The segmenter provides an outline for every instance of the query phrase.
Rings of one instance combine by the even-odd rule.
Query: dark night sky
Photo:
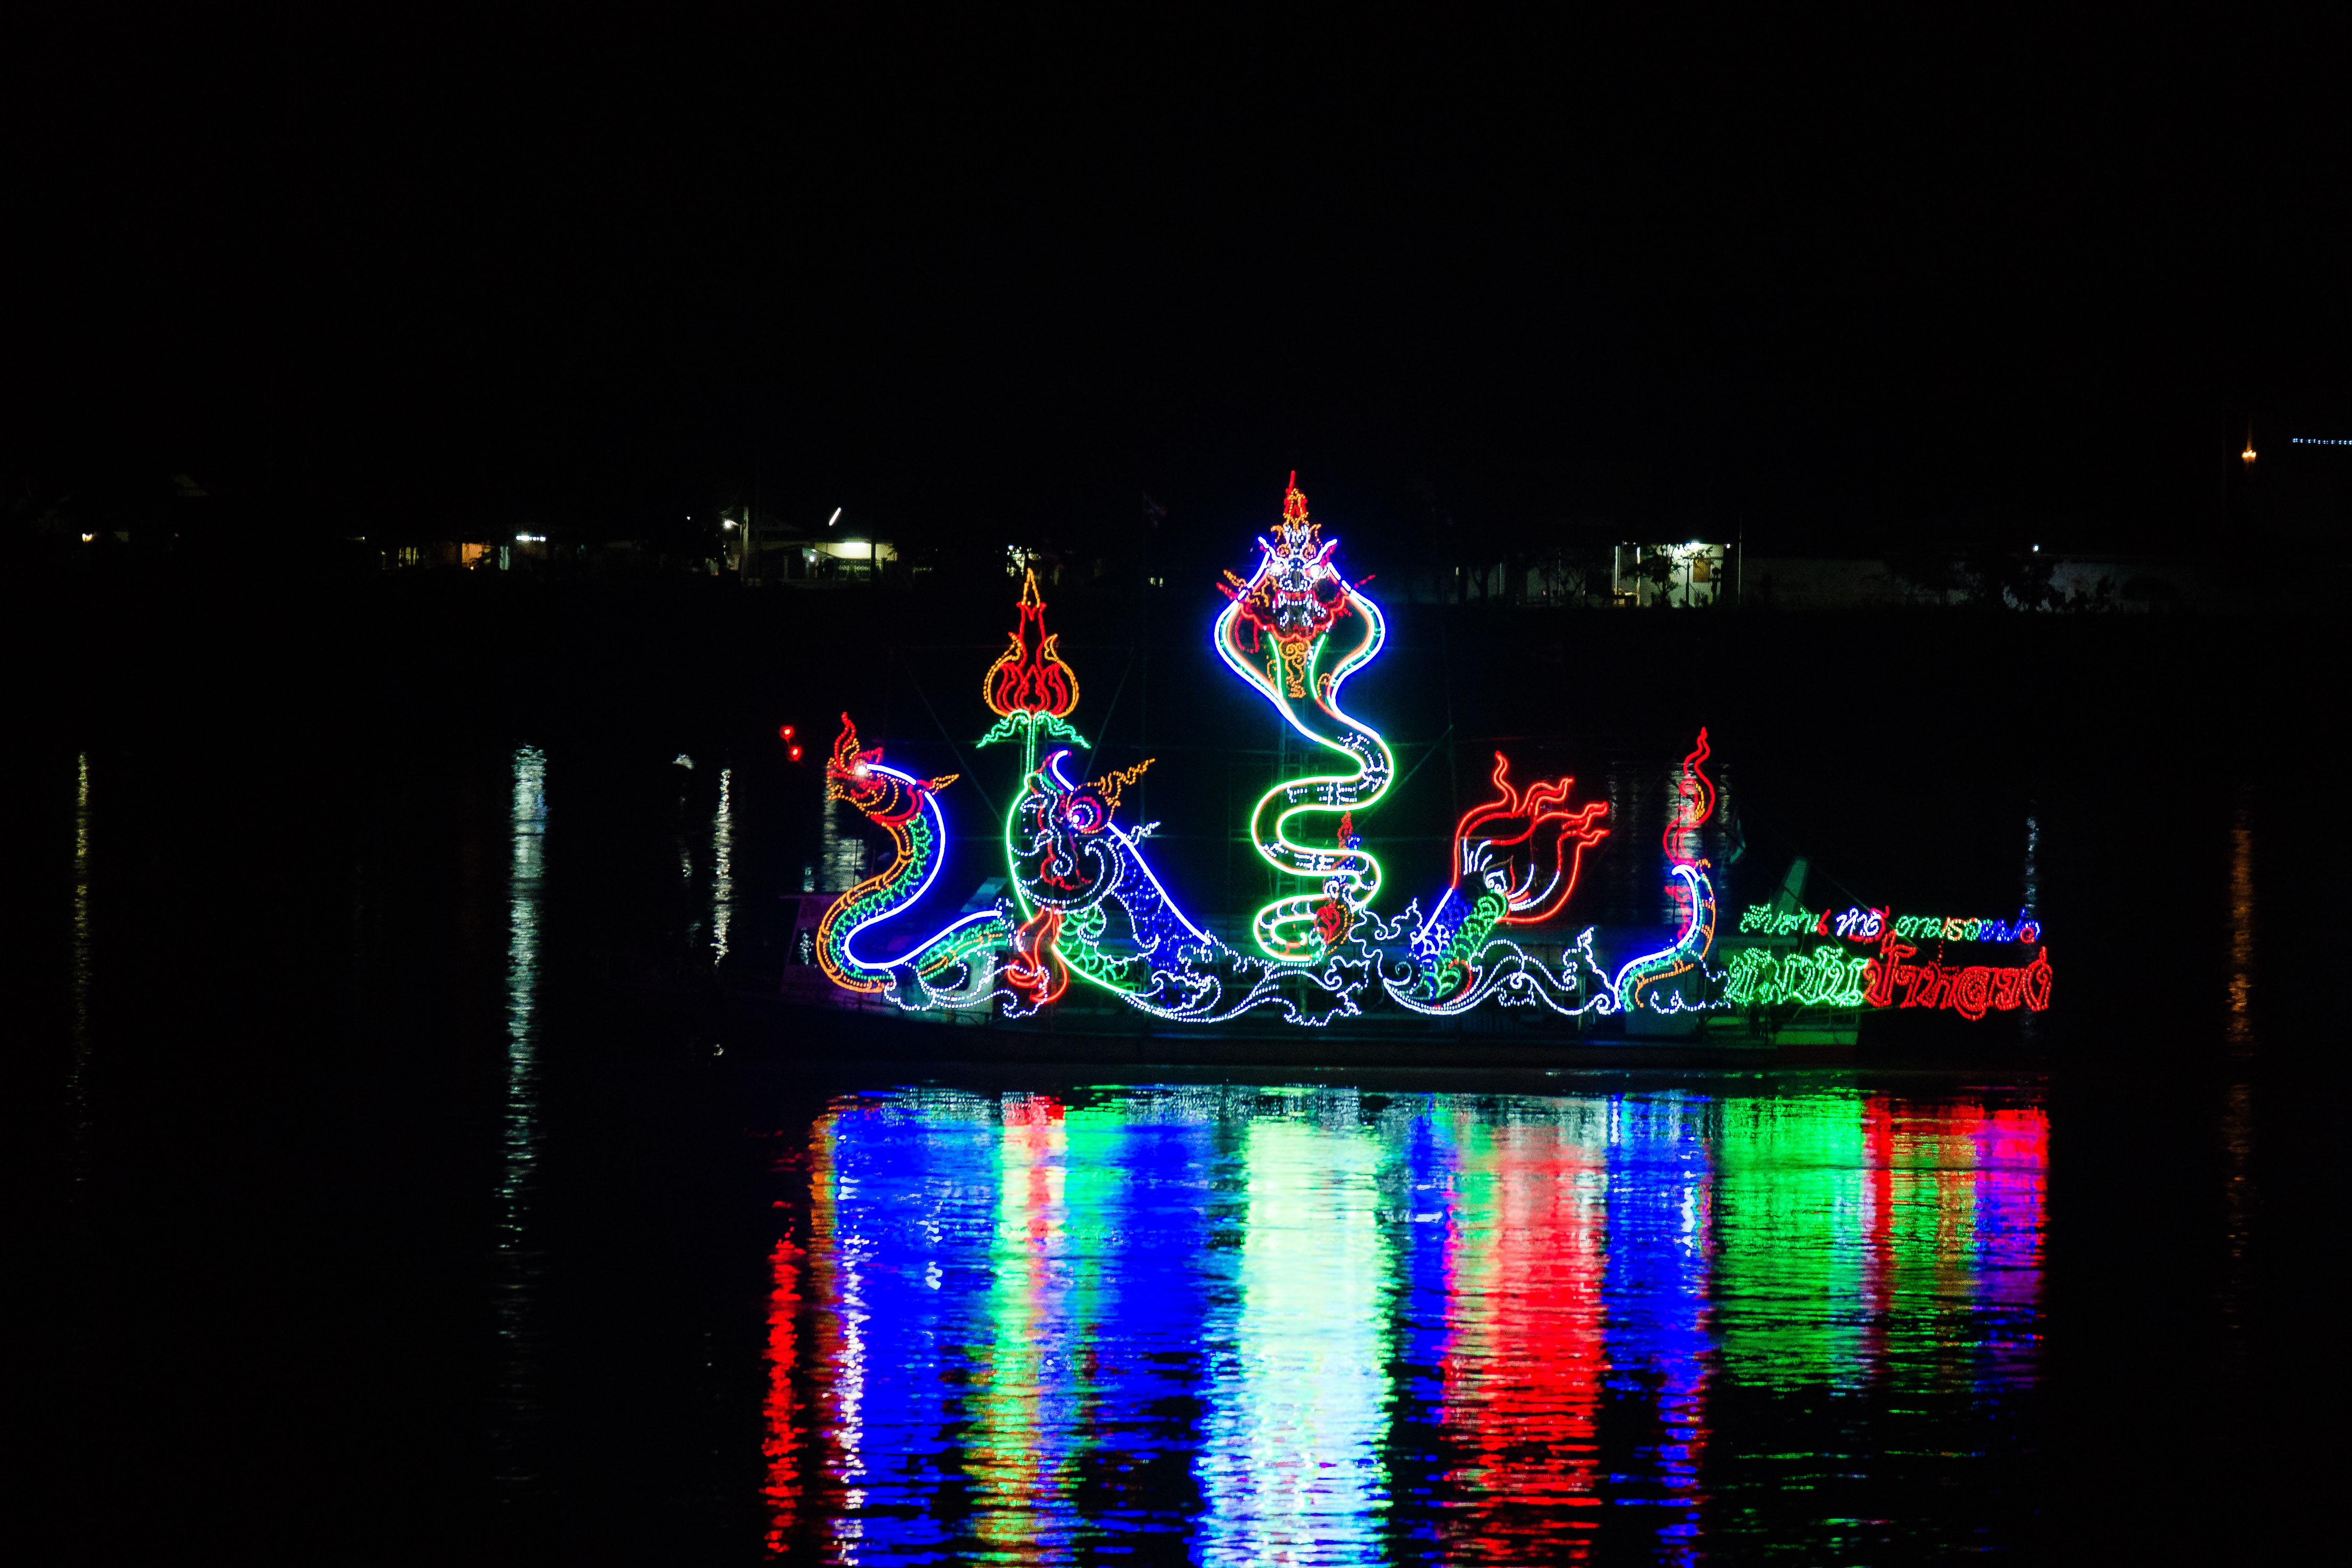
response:
[[[389,29],[304,16],[231,32],[135,16],[22,23],[5,56],[11,262],[4,462],[12,491],[146,484],[184,470],[288,528],[635,531],[750,494],[784,519],[818,520],[834,505],[909,536],[1088,536],[1131,528],[1142,489],[1219,535],[1268,510],[1294,464],[1322,514],[1389,535],[1442,518],[1517,537],[1570,522],[1642,534],[1746,529],[1768,550],[2052,533],[2078,542],[2162,547],[2215,521],[2248,409],[2273,450],[2291,433],[2347,434],[2343,30],[2246,34],[2223,14],[2162,25],[1958,15],[1937,24],[1689,19],[1640,37],[1558,19],[1437,12],[1192,23],[898,16],[856,34],[814,32],[793,6],[748,34],[655,35],[644,16],[550,7],[492,29],[477,18]]]

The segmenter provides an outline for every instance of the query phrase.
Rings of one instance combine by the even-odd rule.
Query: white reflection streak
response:
[[[841,1247],[840,1351],[835,1380],[836,1440],[840,1456],[836,1474],[843,1484],[841,1507],[831,1521],[836,1563],[859,1563],[864,1542],[864,1521],[859,1516],[866,1504],[869,1468],[863,1448],[863,1399],[866,1376],[866,1348],[863,1326],[869,1317],[864,1296],[862,1266],[873,1249],[861,1237],[850,1236]],[[845,1198],[854,1192],[854,1182],[843,1179],[838,1190]]]
[[[507,1079],[498,1245],[500,1259],[499,1332],[505,1352],[501,1392],[510,1415],[520,1415],[528,1405],[524,1323],[528,1280],[523,1251],[525,1208],[537,1156],[537,1073],[534,1022],[545,820],[545,756],[536,747],[520,747],[514,754],[509,892],[510,935],[508,980]]]
[[[91,972],[91,921],[89,766],[87,752],[79,754],[74,868],[72,995],[72,1053],[67,1089],[75,1119],[74,1182],[79,1185],[87,1180],[87,1142],[90,1127],[85,1077],[89,1057],[89,1008]]]
[[[1388,1272],[1386,1242],[1377,1226],[1376,1149],[1361,1137],[1286,1121],[1260,1121],[1249,1127],[1243,1153],[1249,1205],[1236,1276],[1239,1302],[1223,1366],[1214,1376],[1196,1473],[1208,1508],[1194,1545],[1194,1560],[1207,1564],[1372,1562],[1382,1556],[1379,1536],[1389,1500],[1381,1456],[1389,1394],[1380,1286]]]
[[[719,798],[713,823],[712,840],[714,865],[713,893],[714,913],[714,965],[723,961],[728,952],[728,933],[731,919],[732,883],[731,879],[732,825],[731,820],[731,769],[721,769]]]
[[[509,895],[510,917],[508,998],[508,1084],[501,1200],[504,1213],[502,1247],[511,1249],[520,1237],[521,1197],[536,1160],[536,1063],[533,1023],[539,939],[539,900],[543,858],[545,758],[537,748],[522,747],[515,754]]]

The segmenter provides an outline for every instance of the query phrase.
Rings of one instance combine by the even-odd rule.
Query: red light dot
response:
[[[780,727],[779,732],[780,737],[788,741],[793,739],[795,731],[793,726],[788,724]]]
[[[797,761],[802,758],[802,748],[796,744],[790,748],[789,756],[791,760]]]

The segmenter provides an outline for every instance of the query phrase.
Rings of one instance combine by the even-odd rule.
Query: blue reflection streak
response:
[[[1212,1118],[1192,1097],[1154,1097],[1071,1117],[1072,1208],[1090,1253],[1087,1284],[1097,1314],[1083,1351],[1087,1382],[1082,1415],[1101,1500],[1089,1521],[1111,1537],[1182,1535],[1195,1500],[1176,1479],[1188,1474],[1200,1436],[1188,1412],[1200,1383],[1206,1292],[1197,1261],[1209,1242],[1209,1219],[1201,1197],[1209,1184],[1216,1149]]]
[[[1658,1437],[1636,1446],[1633,1457],[1654,1467],[1654,1501],[1663,1505],[1656,1527],[1663,1561],[1695,1563],[1699,1548],[1700,1467],[1706,1435],[1713,1168],[1701,1122],[1707,1102],[1671,1094],[1656,1098],[1625,1097],[1614,1102],[1609,1150],[1609,1244],[1603,1289],[1610,1389],[1616,1396],[1654,1400]],[[1636,1500],[1620,1490],[1617,1501]],[[1612,1480],[1639,1483],[1632,1475]]]
[[[2046,1192],[2047,1119],[2038,1109],[1993,1112],[1979,1124],[1975,1139],[1974,1273],[1972,1294],[1978,1305],[1982,1352],[1975,1386],[1980,1399],[2030,1379],[2040,1345],[2038,1317]]]
[[[837,1388],[833,1476],[843,1494],[831,1543],[835,1561],[857,1564],[937,1561],[953,1538],[947,1517],[961,1510],[966,1489],[960,1465],[949,1465],[976,1346],[986,1342],[1000,1174],[999,1131],[989,1102],[943,1093],[894,1105],[856,1105],[835,1111],[834,1165],[835,1296],[846,1388]]]
[[[92,916],[90,768],[87,751],[78,755],[73,868],[74,878],[71,986],[72,1011],[71,1048],[66,1090],[73,1120],[73,1179],[78,1187],[88,1181],[92,1120],[87,1081],[91,1059],[90,1002],[92,974]]]
[[[1454,1121],[1426,1102],[1404,1124],[1395,1209],[1389,1216],[1397,1269],[1394,1300],[1397,1381],[1391,1405],[1396,1427],[1433,1436],[1444,1421],[1444,1373],[1453,1305],[1448,1259],[1454,1231],[1454,1188],[1460,1153]],[[1443,1550],[1429,1502],[1442,1467],[1435,1453],[1415,1454],[1391,1480],[1397,1506],[1392,1514],[1392,1541],[1420,1560],[1437,1561]]]

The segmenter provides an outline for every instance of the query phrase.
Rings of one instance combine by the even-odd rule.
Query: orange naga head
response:
[[[886,828],[904,824],[918,814],[925,798],[952,783],[958,775],[952,774],[922,781],[883,764],[881,747],[860,751],[853,721],[844,712],[842,729],[825,769],[827,800],[845,800]]]

